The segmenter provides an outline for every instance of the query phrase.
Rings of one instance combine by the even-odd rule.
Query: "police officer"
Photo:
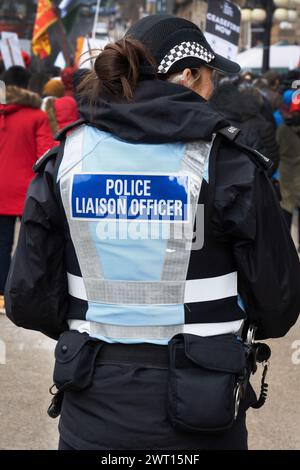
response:
[[[60,449],[247,449],[245,410],[256,401],[251,385],[246,386],[238,412],[233,390],[222,398],[220,392],[224,383],[229,390],[232,383],[226,374],[235,379],[245,367],[240,345],[250,323],[255,325],[258,339],[284,336],[297,319],[300,308],[300,274],[298,257],[266,173],[270,164],[269,159],[243,145],[238,130],[211,109],[207,101],[213,90],[213,71],[237,74],[241,67],[213,51],[198,27],[189,21],[168,15],[152,15],[137,22],[120,41],[106,46],[96,59],[94,69],[81,82],[81,120],[60,133],[60,146],[49,151],[35,166],[36,176],[29,189],[18,244],[6,288],[7,315],[17,325],[38,331],[59,340],[56,352],[55,381],[65,389],[60,420]],[[172,375],[178,386],[175,393],[169,378],[172,355],[167,350],[179,344],[182,362],[175,360]],[[184,366],[194,362],[194,368]]]

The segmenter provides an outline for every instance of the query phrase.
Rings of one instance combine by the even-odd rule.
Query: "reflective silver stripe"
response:
[[[85,284],[89,293],[89,301],[91,301],[112,304],[183,304],[184,292],[184,282],[170,281],[129,281],[85,279]]]
[[[192,324],[181,325],[153,326],[121,326],[78,320],[69,320],[68,322],[70,330],[77,330],[81,332],[87,332],[92,336],[102,336],[110,338],[112,340],[134,340],[138,339],[145,340],[169,340],[175,335],[179,333],[185,333],[194,334],[200,336],[213,336],[219,334],[227,334],[229,333],[238,334],[243,326],[244,320],[240,320],[220,323]]]
[[[228,274],[221,276],[210,278],[191,280],[187,280],[185,287],[184,303],[202,302],[215,300],[222,299],[234,296],[237,296],[237,272],[233,272]]]
[[[207,159],[211,151],[214,138],[210,142],[201,141],[197,141],[191,142],[187,144],[185,152],[181,166],[180,171],[190,173],[197,176],[202,180],[204,171],[204,167]]]
[[[83,282],[83,278],[68,273],[68,283],[70,295],[85,300],[92,302],[96,302],[112,304],[183,304],[184,292],[184,282],[170,281],[118,281],[95,279],[86,279]],[[87,295],[87,289],[89,293],[89,298]]]
[[[86,279],[85,284],[82,278],[68,273],[69,293],[75,297],[93,302],[98,302],[114,304],[176,304],[211,301],[236,296],[237,296],[237,272],[233,272],[225,275],[211,278],[191,280],[185,282],[169,281],[118,281],[95,279]],[[87,296],[86,285],[90,294],[89,299]]]
[[[71,237],[83,277],[84,279],[90,277],[103,278],[102,270],[100,260],[94,243],[90,234],[90,229],[89,222],[85,221],[78,222],[70,217],[71,209],[71,202],[70,204],[71,192],[70,183],[72,174],[78,172],[79,174],[82,170],[83,150],[85,126],[82,126],[77,129],[67,136],[63,158],[59,169],[60,187],[62,200],[70,230]],[[89,292],[85,286],[85,296],[89,297]],[[87,299],[81,294],[81,298]]]
[[[71,172],[81,171],[82,163],[82,152],[84,133],[85,126],[81,124],[81,126],[72,131],[72,133],[67,136],[66,139],[63,158],[60,165],[57,177],[58,181],[67,177],[69,177]]]
[[[146,338],[150,340],[162,340],[170,338],[178,333],[183,331],[183,325],[152,326],[128,326],[116,325],[94,322],[90,322],[90,336],[97,335],[105,336],[111,338],[135,339],[142,338]]]
[[[211,151],[213,140],[209,143],[201,141],[193,142],[187,144],[180,168],[180,172],[189,175],[190,179],[190,207],[187,209],[191,211],[191,224],[176,224],[170,227],[170,238],[168,241],[161,280],[171,280],[184,281],[186,278],[190,256],[191,244],[193,236],[193,230],[197,207],[202,184],[205,165]]]

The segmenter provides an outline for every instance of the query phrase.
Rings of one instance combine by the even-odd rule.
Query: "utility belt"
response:
[[[167,346],[148,344],[111,344],[92,338],[86,333],[80,333],[76,331],[69,331],[62,334],[56,346],[55,354],[54,383],[58,391],[54,394],[51,387],[50,393],[54,395],[48,411],[49,416],[56,418],[60,413],[64,392],[70,391],[77,392],[83,391],[92,385],[94,372],[97,366],[103,364],[119,364],[140,365],[152,368],[168,369],[168,418],[175,429],[190,432],[216,432],[225,430],[230,428],[238,416],[239,407],[245,396],[250,376],[257,370],[257,362],[266,362],[270,356],[270,350],[267,345],[254,342],[255,329],[250,327],[246,342],[234,334],[227,334],[205,337],[188,334],[179,334],[173,337]],[[262,382],[261,395],[253,407],[258,408],[265,402],[267,385],[265,379],[268,364],[265,364]]]

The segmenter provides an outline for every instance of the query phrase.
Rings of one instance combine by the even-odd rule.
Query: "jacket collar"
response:
[[[41,104],[41,99],[38,94],[31,92],[31,91],[14,86],[7,86],[6,91],[6,100],[8,105],[17,105],[34,108],[40,108]]]
[[[207,102],[194,92],[182,86],[159,80],[142,80],[139,84],[132,102],[118,101],[108,97],[98,100],[92,107],[83,99],[79,104],[79,109],[81,116],[97,128],[113,134],[123,140],[140,143],[165,143],[177,141],[210,140],[214,132],[228,125],[227,121],[209,106]]]

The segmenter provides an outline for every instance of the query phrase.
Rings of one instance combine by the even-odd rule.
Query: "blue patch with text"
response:
[[[72,219],[95,220],[99,219],[118,220],[155,221],[188,222],[189,214],[189,179],[188,175],[170,174],[92,174],[81,173],[73,175],[71,194]]]

